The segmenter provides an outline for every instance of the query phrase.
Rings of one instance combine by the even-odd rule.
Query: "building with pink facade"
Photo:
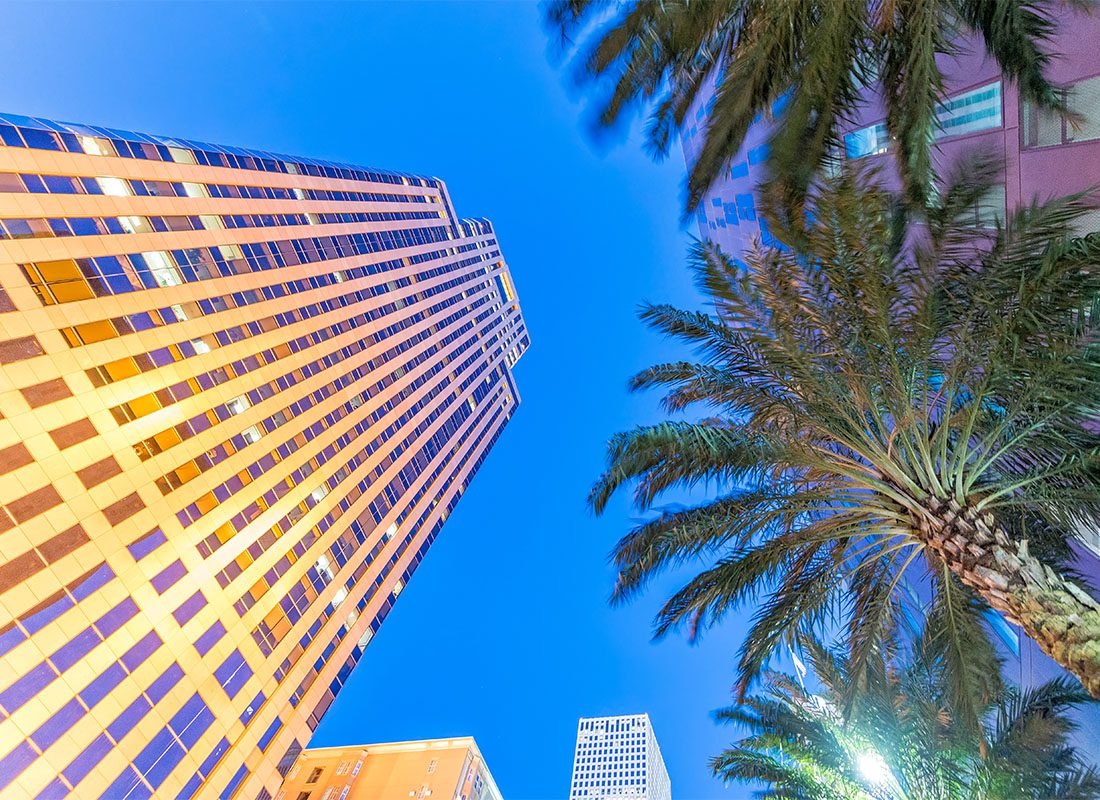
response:
[[[1060,17],[1058,33],[1050,47],[1056,57],[1047,76],[1064,91],[1069,106],[1083,118],[1075,128],[1057,115],[1040,112],[1021,100],[1017,86],[1001,77],[997,66],[978,46],[963,44],[957,57],[941,59],[947,95],[938,112],[940,129],[936,142],[936,159],[940,167],[951,163],[969,148],[978,148],[1004,156],[1003,182],[974,211],[981,218],[992,218],[1022,204],[1100,187],[1100,15],[1066,9]],[[715,242],[734,258],[757,241],[767,244],[774,242],[756,210],[755,188],[763,176],[768,122],[762,118],[752,127],[724,177],[714,184],[696,215],[700,237]],[[885,130],[883,104],[874,93],[869,93],[854,119],[842,129],[842,159],[888,164],[890,141]],[[990,620],[1003,643],[1009,678],[1022,685],[1048,680],[1063,671],[1018,629],[992,614]],[[681,136],[685,159],[691,164],[702,144],[708,101],[699,102]],[[1080,570],[1100,586],[1100,531],[1081,531]],[[1100,707],[1081,711],[1086,729],[1100,730]],[[1082,219],[1081,234],[1100,230],[1100,210]],[[1100,742],[1085,736],[1080,745],[1095,757],[1100,757]]]

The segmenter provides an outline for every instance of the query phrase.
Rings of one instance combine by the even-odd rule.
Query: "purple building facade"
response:
[[[995,62],[986,57],[980,43],[964,41],[957,56],[940,60],[948,95],[939,108],[938,164],[950,164],[969,148],[980,148],[1004,155],[1004,183],[990,195],[979,214],[997,214],[1037,197],[1041,199],[1073,193],[1100,185],[1100,14],[1090,15],[1067,9],[1060,19],[1059,30],[1050,48],[1056,56],[1047,75],[1053,83],[1064,88],[1070,107],[1084,118],[1076,128],[1057,116],[1038,111],[1021,100],[1016,84],[1003,79]],[[734,256],[757,240],[770,241],[756,211],[755,189],[763,175],[768,125],[762,118],[749,131],[744,144],[724,176],[710,190],[696,215],[700,234]],[[851,123],[842,127],[843,158],[882,162],[890,148],[881,98],[869,91]],[[690,113],[681,138],[685,159],[693,163],[703,143],[710,94]],[[1100,229],[1100,211],[1083,222],[1083,232]]]
[[[1066,93],[1067,104],[1083,118],[1076,127],[1057,116],[1039,111],[1021,99],[1017,85],[1003,78],[995,62],[986,57],[980,42],[962,41],[959,54],[941,60],[947,99],[940,105],[936,160],[941,167],[951,164],[972,147],[1004,155],[1004,179],[974,211],[979,219],[990,219],[1022,204],[1100,187],[1100,14],[1089,15],[1066,8],[1060,16],[1058,32],[1049,49],[1056,55],[1047,75]],[[711,188],[696,214],[700,237],[714,242],[735,259],[758,241],[766,245],[774,241],[757,211],[755,190],[763,176],[767,150],[768,121],[762,116],[752,127],[724,177]],[[867,159],[871,164],[889,159],[890,141],[884,126],[885,113],[880,95],[870,91],[851,122],[841,129],[843,159]],[[1022,686],[1034,685],[1063,673],[1021,630],[992,614],[991,622],[1003,644],[1007,678]],[[685,159],[691,165],[702,146],[714,83],[689,115],[681,138]],[[1079,570],[1100,588],[1100,531],[1082,531]],[[1100,706],[1079,712],[1082,734],[1077,744],[1095,761],[1100,761],[1100,743],[1094,734],[1100,731]],[[1081,234],[1100,230],[1100,211],[1094,211],[1080,221]]]

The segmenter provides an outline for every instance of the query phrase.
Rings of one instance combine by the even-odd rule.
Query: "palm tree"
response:
[[[770,135],[768,163],[776,209],[799,203],[813,174],[829,160],[836,147],[836,124],[855,112],[865,86],[879,86],[886,106],[885,127],[896,144],[898,165],[909,198],[920,206],[928,197],[932,179],[931,147],[937,127],[936,107],[944,98],[944,84],[936,56],[954,52],[961,37],[975,35],[1009,80],[1016,81],[1024,98],[1038,106],[1067,113],[1056,89],[1044,76],[1051,56],[1044,50],[1055,30],[1051,0],[638,0],[611,3],[606,0],[550,0],[546,18],[568,44],[587,35],[579,58],[581,81],[609,87],[599,104],[601,124],[611,126],[637,108],[650,110],[646,144],[657,157],[665,156],[703,88],[714,78],[715,91],[703,145],[687,181],[687,210],[692,213],[739,148],[750,125],[782,100]],[[1091,0],[1079,0],[1076,5],[1087,8]]]
[[[967,608],[985,603],[1022,628],[1042,649],[1100,697],[1100,605],[1067,566],[1077,526],[1100,524],[1100,346],[1100,235],[1074,239],[1071,228],[1089,206],[1078,196],[1024,207],[990,229],[975,222],[973,210],[996,170],[982,163],[959,168],[919,226],[908,224],[899,199],[875,185],[875,178],[846,168],[811,197],[815,212],[789,248],[756,248],[738,265],[710,244],[697,245],[692,262],[714,314],[647,304],[640,315],[651,327],[693,347],[698,358],[655,365],[632,378],[633,389],[664,387],[668,412],[703,407],[708,416],[694,421],[667,421],[617,434],[609,443],[609,464],[589,498],[598,514],[618,489],[633,483],[636,506],[649,511],[671,489],[706,491],[706,501],[690,507],[665,507],[618,542],[612,554],[620,573],[613,600],[629,599],[666,567],[700,563],[702,569],[667,600],[655,620],[658,636],[686,623],[694,635],[746,602],[758,604],[739,659],[740,691],[745,691],[778,645],[840,616],[847,621],[854,658],[862,660],[904,601],[906,583],[927,582],[950,633],[957,682],[975,679],[967,657]]]
[[[846,655],[811,641],[807,647],[821,690],[809,693],[798,679],[782,674],[771,674],[766,690],[746,699],[743,704],[718,712],[718,719],[746,727],[748,735],[710,762],[715,774],[729,781],[769,785],[759,797],[810,800],[1097,800],[1100,796],[1100,775],[1081,760],[1069,740],[1076,726],[1066,712],[1091,698],[1068,679],[1058,679],[1028,690],[1004,689],[984,706],[978,738],[958,724],[941,665],[920,639],[899,653],[879,648],[873,661],[857,667]]]

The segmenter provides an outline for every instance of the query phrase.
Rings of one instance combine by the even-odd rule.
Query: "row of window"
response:
[[[6,114],[0,117],[0,141],[7,146],[180,163],[254,170],[285,174],[295,174],[379,183],[439,187],[438,180],[317,160],[282,156],[267,152],[149,135],[94,126],[88,126]]]
[[[299,581],[295,582],[265,620],[270,626],[270,620],[275,616],[275,624],[270,628],[275,639],[279,638],[275,631],[288,630],[303,616],[325,587],[336,578],[332,563],[339,569],[347,562],[347,556],[356,551],[355,547],[346,556],[338,538]],[[351,590],[363,590],[362,578],[374,559],[392,537],[396,527],[392,526],[355,570],[359,575],[337,591],[330,603],[331,609],[325,611],[328,616],[338,608]],[[462,404],[454,412],[447,422],[429,441],[437,451],[459,431],[469,415]],[[328,660],[328,654],[322,653],[314,669],[308,672],[290,698],[291,705],[296,707]],[[387,581],[391,569],[404,548],[399,546],[392,555],[387,566],[380,570],[374,581],[364,589],[364,597],[369,599]],[[402,583],[398,580],[393,591],[394,595],[399,594]],[[448,406],[444,404],[439,410],[446,410]],[[370,485],[365,479],[360,485]],[[275,609],[284,612],[280,616]]]
[[[408,432],[403,439],[370,473],[360,476],[359,487],[355,488],[339,503],[340,511],[332,510],[303,536],[293,550],[298,557],[335,522],[338,517],[387,471],[398,455],[419,439],[448,406],[449,400],[436,408]],[[445,385],[419,401],[377,435],[323,484],[323,496],[336,488],[374,453],[382,449],[391,436],[400,431],[439,394]],[[435,456],[437,444],[433,436],[397,475],[377,493],[373,511],[376,523],[414,481],[418,473]],[[323,452],[285,480],[288,487],[302,482],[312,471],[346,448],[396,407],[396,403],[389,401],[368,417],[360,421]],[[248,557],[243,566],[247,566],[315,505],[319,498],[315,489],[313,495],[307,496],[301,504],[284,517],[285,526],[278,525],[270,531],[272,535],[252,544],[246,552]],[[289,568],[293,561],[285,556],[251,587],[235,606],[242,617]],[[331,547],[331,556],[340,567],[351,557],[338,539]],[[232,567],[232,578],[240,573],[242,565],[239,559],[226,567]],[[385,496],[385,508],[379,507],[379,498]]]
[[[161,769],[142,773],[140,778],[132,772],[132,768],[126,768],[109,791],[123,789],[128,790],[142,784],[150,786],[155,790],[181,759],[175,757],[175,751],[167,738],[159,735],[146,748],[150,753],[150,757],[141,763],[158,764]],[[315,729],[321,715],[331,702],[335,694],[347,679],[370,637],[366,635],[360,638],[359,646],[354,648],[346,663],[341,669],[309,719],[311,729]],[[236,650],[216,672],[219,682],[226,687],[227,693],[234,694],[252,672]],[[192,797],[212,771],[217,761],[227,748],[227,742],[223,739],[185,788],[181,797]],[[414,561],[397,582],[397,587],[406,581],[420,561],[444,520],[444,516],[437,524],[418,552]],[[348,622],[339,629],[332,645],[328,648],[316,667],[320,668],[326,662],[337,642],[345,635],[358,616],[355,611],[348,615]],[[281,720],[275,719],[261,738],[261,750],[267,746],[282,727]],[[372,622],[368,632],[376,631],[381,619],[390,608],[397,590],[387,600],[382,611]],[[231,794],[247,774],[243,766],[227,784],[226,791]],[[388,566],[391,568],[407,544],[412,541],[416,528],[409,531],[400,551],[391,558]],[[261,692],[245,713],[250,720],[254,711],[265,701]],[[184,716],[193,718],[189,711],[191,702],[172,721],[182,720]],[[339,599],[335,599],[328,606],[324,618],[328,617],[339,605]],[[360,611],[365,607],[370,596],[370,592],[360,600]],[[319,630],[324,619],[319,619],[311,628],[312,633]],[[463,463],[472,455],[474,448],[464,452]],[[202,725],[200,730],[196,727],[195,742],[206,728]],[[444,486],[448,486],[456,473],[461,470],[461,464]],[[458,499],[457,493],[448,506],[448,511]],[[359,579],[356,575],[349,583],[349,588]],[[486,428],[478,438],[479,443],[489,428]],[[276,680],[281,680],[286,673],[285,668]],[[483,451],[477,465],[486,455]],[[186,723],[180,730],[188,730]],[[493,440],[499,435],[499,428]],[[468,483],[469,476],[462,487]],[[135,766],[142,767],[135,761]]]
[[[310,277],[224,295],[217,295],[193,302],[184,302],[165,308],[139,312],[122,317],[95,321],[61,329],[70,346],[75,347],[210,315],[291,294],[303,293],[367,276],[380,274],[478,248],[476,243],[391,260],[314,275]],[[242,247],[245,257],[256,271],[272,261],[289,265],[300,258],[298,250],[292,247],[274,248],[267,242]],[[79,259],[75,262],[86,277],[99,281],[108,280],[120,266],[115,265],[116,256],[97,259]],[[256,324],[267,331],[269,323],[280,322],[273,317],[267,317],[247,326],[236,326],[224,329],[223,333],[231,342],[247,335],[259,335],[255,330]],[[173,251],[172,256],[178,262],[191,263],[221,257],[221,250],[213,249],[205,254],[201,252]],[[302,250],[303,257],[325,260],[328,253],[316,248]],[[442,267],[416,274],[417,279],[429,279],[443,273]],[[461,261],[461,266],[494,256],[490,253]],[[211,341],[203,337],[206,346],[213,347]],[[149,356],[156,362],[155,354],[151,352]],[[195,348],[201,351],[202,345],[196,344]]]
[[[435,485],[436,481],[449,466],[456,453],[461,451],[456,446],[436,467],[400,511],[394,521],[357,566],[341,590],[286,657],[275,673],[275,679],[280,682],[301,656],[308,645],[347,594],[355,591],[364,575],[385,546],[395,535],[413,509]],[[395,554],[377,576],[373,585],[375,589],[380,585],[395,561],[417,534],[450,486],[503,409],[499,407],[470,448],[464,451],[458,467],[453,469],[435,493],[435,497],[412,526],[406,526],[407,531]],[[269,654],[292,624],[289,617],[299,618],[297,609],[282,602],[253,630],[252,635],[263,653]],[[381,519],[373,507],[361,513],[349,526],[342,539],[350,542],[349,532],[357,544],[353,552],[361,552],[369,536],[381,523]],[[416,564],[427,550],[468,482],[463,482],[416,554]],[[327,650],[334,648],[355,622],[353,615],[361,612],[372,595],[371,590],[365,590],[355,611],[349,614],[347,623],[341,627]],[[350,656],[353,662],[361,655],[389,607],[385,604]],[[482,463],[487,450],[477,460],[470,474]],[[325,659],[321,659],[313,667],[318,674]],[[334,557],[341,564],[339,550],[335,550]],[[411,572],[411,567],[401,579],[407,580]],[[490,445],[500,433],[498,428]],[[366,489],[361,483],[360,490]]]
[[[157,480],[162,492],[166,494],[235,453],[256,442],[293,418],[301,415],[330,396],[340,392],[374,368],[376,363],[386,363],[385,358],[376,358],[328,383],[260,423],[216,445],[202,455],[165,476],[163,485]],[[230,416],[238,414],[307,376],[316,374],[367,348],[366,340],[359,340],[306,366],[298,368],[284,377],[286,382],[277,379],[233,399],[225,407]],[[257,369],[267,362],[264,352],[243,360],[243,366]],[[381,381],[363,394],[373,396],[400,375],[402,371],[395,371],[388,380]],[[203,412],[212,425],[225,420],[220,410]],[[265,352],[280,358],[280,353],[289,354],[294,351],[287,343]],[[404,345],[411,347],[428,336],[431,331],[423,331]],[[345,320],[337,325],[343,331],[350,330],[354,325]]]
[[[1068,119],[1060,114],[1039,108],[1028,101],[1023,102],[1021,112],[1022,145],[1028,149],[1100,139],[1100,75],[1061,89],[1060,94],[1066,106],[1078,119]],[[1002,104],[1002,83],[998,81],[960,94],[938,105],[936,110],[937,138],[958,136],[985,130],[999,128],[1003,125]],[[845,157],[852,159],[887,152],[891,145],[885,123],[878,123],[846,134],[844,138]]]
[[[27,193],[38,194],[172,197],[271,200],[304,200],[354,202],[435,203],[437,198],[430,195],[385,193],[324,189],[310,189],[193,182],[176,182],[155,180],[129,179],[103,176],[89,177],[27,173],[0,173],[0,193]]]
[[[242,519],[236,517],[220,527],[199,545],[200,552],[205,558],[235,535],[240,520],[248,520],[275,504],[292,488],[303,481],[341,448],[349,445],[395,405],[388,401],[368,418],[362,421],[289,477],[281,480],[271,489],[255,501],[256,514],[246,513]],[[287,532],[302,516],[346,475],[347,471],[340,471],[328,485],[316,487],[311,495],[293,508],[265,534],[261,536],[215,577],[224,588],[279,538]],[[223,500],[301,447],[311,436],[315,436],[346,413],[362,404],[362,395],[357,395],[308,430],[280,445],[276,450],[248,467],[246,475],[214,489],[213,495],[216,500]],[[380,441],[375,440],[369,452],[379,449]],[[392,455],[382,462],[384,467],[392,462]],[[396,423],[387,427],[386,436],[395,427]],[[318,536],[328,527],[327,523],[317,532]],[[268,576],[272,583],[275,576]]]
[[[438,243],[450,240],[450,233],[445,228],[432,227],[382,231],[238,245],[234,244],[174,251],[156,251],[88,259],[39,262],[24,268],[24,273],[43,305],[71,302],[98,297],[123,294],[149,288],[160,288],[319,261]]]
[[[129,401],[109,409],[120,426],[206,390],[349,331],[358,324],[384,318],[407,304],[400,297],[397,301],[367,310],[354,318],[341,320],[235,362],[200,373],[188,380]],[[223,346],[313,317],[408,286],[410,278],[404,277],[381,285],[371,286],[350,294],[322,301],[196,339],[185,341],[149,352],[139,365],[136,359],[126,358],[106,364],[100,370],[100,378],[109,377],[111,382],[151,369],[212,351],[215,346]],[[283,380],[259,387],[249,394],[256,403],[292,383],[289,372]],[[228,408],[206,414],[209,423],[201,426],[205,429],[243,410]],[[442,290],[437,286],[421,294],[435,294]],[[237,402],[249,405],[245,399],[239,398]],[[262,397],[258,394],[266,389]]]
[[[359,486],[340,502],[339,511],[335,508],[295,545],[295,560],[303,555],[307,547],[319,538],[327,528],[363,494],[371,482],[370,475],[360,482]],[[288,625],[297,620],[308,604],[300,598],[284,598],[281,604],[290,617],[290,621],[282,624]],[[368,514],[374,517],[374,522],[378,524],[389,507],[389,500],[383,500],[381,492],[363,515],[364,520]],[[331,547],[331,555],[337,564],[343,565],[350,556],[352,547],[338,542]],[[269,631],[264,630],[273,624],[280,623],[269,616],[259,629],[264,633],[256,638],[263,650],[262,640],[267,638]],[[342,472],[350,473],[361,460],[361,455],[355,464],[349,463]],[[365,540],[366,532],[360,527],[358,535],[360,545]],[[427,422],[417,426],[415,431],[417,435],[427,427]],[[402,490],[399,486],[399,491],[394,492],[391,499],[394,503]],[[290,563],[274,569],[279,575]],[[395,426],[391,425],[387,430],[386,437],[392,433]],[[386,488],[392,491],[394,481]],[[392,455],[384,463],[392,463]],[[409,442],[405,442],[401,447],[407,447]],[[273,542],[263,542],[266,547]],[[356,529],[354,522],[350,529]],[[272,647],[274,643],[273,637],[271,643]],[[253,635],[258,636],[255,630]]]
[[[261,507],[270,507],[298,482],[306,477],[339,449],[348,446],[372,425],[381,421],[386,413],[392,410],[411,394],[406,388],[399,396],[386,402],[366,419],[362,420],[300,470],[271,489],[257,501]],[[215,577],[224,588],[280,537],[313,506],[307,499],[290,511],[283,520],[251,545]],[[329,425],[361,405],[374,392],[370,388],[354,396],[322,421]],[[204,542],[199,550],[205,556],[219,547],[233,535],[233,526],[227,523]],[[368,455],[376,451],[384,440],[412,418],[408,411],[388,426],[379,438],[367,446]],[[306,434],[302,433],[281,445],[273,455],[277,461],[287,457],[307,442]],[[347,475],[342,469],[327,483],[314,489],[313,501],[317,501]],[[411,383],[418,388],[443,369],[443,364],[438,364]],[[394,460],[392,452],[386,456],[369,477],[380,477]],[[422,398],[410,412],[421,410],[438,392],[433,391],[429,397]],[[467,349],[477,339],[469,339],[460,349]],[[264,577],[272,584],[276,576],[274,572]],[[450,378],[446,377],[444,383],[449,384]],[[317,530],[318,537],[324,530]]]
[[[407,583],[435,539],[447,518],[503,429],[503,425],[496,425],[506,406],[498,406],[473,441],[464,446],[470,430],[460,436],[457,445],[451,449],[398,516],[398,521],[404,519],[420,501],[444,470],[450,470],[447,478],[435,493],[435,500],[424,509],[416,522],[407,528],[407,532],[373,582],[364,591],[356,608],[362,611],[416,537],[430,514],[436,509],[439,498],[443,497],[491,432],[491,438],[470,466],[466,479],[459,485],[399,579],[399,583]],[[396,593],[390,593],[368,629],[353,648],[345,665],[329,687],[329,692],[335,694],[359,658],[396,599]],[[291,698],[291,704],[296,707],[324,667],[328,659],[355,622],[349,615],[348,623],[340,627],[320,657],[311,667]],[[362,586],[361,582],[370,565],[397,527],[396,522],[372,549],[368,559],[361,562],[345,583],[345,592]],[[281,681],[304,651],[304,643],[300,644],[285,660],[275,674],[276,681]],[[321,619],[327,619],[337,607],[330,602]],[[310,638],[322,627],[315,622],[310,629]],[[366,534],[361,525],[356,534],[365,543]],[[452,464],[458,453],[462,453],[457,464]],[[365,520],[365,513],[359,520]]]
[[[0,219],[0,239],[59,238],[74,236],[152,233],[287,226],[337,224],[407,220],[439,219],[443,212],[418,211],[414,212],[380,212],[259,215],[124,216],[116,217],[34,218]]]
[[[206,513],[228,499],[229,487],[218,487],[218,489],[204,495],[188,506],[177,515],[181,523],[186,527],[194,523]],[[232,525],[233,531],[218,532],[219,541],[239,530],[251,522],[251,518],[263,512],[260,508],[253,511],[250,507],[233,518]],[[278,411],[261,421],[265,430],[272,430],[284,424],[292,416],[282,411]],[[294,374],[300,375],[302,380],[307,376],[305,372],[290,373],[272,384],[277,388],[289,383]],[[238,398],[242,406],[254,399],[258,402],[265,398],[259,394],[250,392],[251,397],[242,396]],[[320,433],[324,428],[324,423],[319,421],[308,429],[307,435],[314,436]],[[346,357],[342,352],[328,354],[321,362],[329,361],[333,363]],[[220,410],[214,410],[219,421],[231,415],[232,411],[222,414]],[[266,468],[260,464],[261,458],[252,466],[261,472]],[[320,370],[310,369],[310,374]],[[344,348],[350,353],[351,348]],[[197,425],[201,428],[209,426]],[[200,421],[197,417],[193,422]],[[209,413],[205,414],[209,420]]]
[[[179,360],[282,327],[287,327],[303,319],[366,299],[368,293],[361,291],[343,297],[331,298],[312,304],[164,348],[173,360]],[[198,432],[220,422],[216,415],[205,414],[165,429],[135,444],[135,449],[141,459],[146,460],[190,438]],[[98,386],[154,369],[168,361],[159,350],[114,361],[88,370],[90,380]],[[261,360],[268,363],[290,354],[291,343],[287,342],[264,350],[233,363],[205,373],[213,386],[257,368]],[[305,376],[328,367],[362,349],[362,343],[355,343],[327,356],[325,361],[319,360],[299,368],[270,387],[271,393],[286,387]],[[364,312],[358,316],[330,327],[334,335],[347,330],[350,326],[381,318],[405,304],[390,303]],[[230,438],[225,445],[229,455],[263,435],[257,430],[251,434],[247,431]],[[440,276],[455,267],[462,267],[477,261],[477,257],[453,265],[432,269],[414,276],[417,282]],[[380,359],[398,351],[391,347]],[[209,388],[200,379],[199,388]],[[178,390],[184,393],[188,389],[181,385]],[[313,345],[303,341],[304,348]],[[369,366],[374,369],[374,358]],[[174,393],[177,387],[168,387]]]
[[[936,138],[958,136],[1002,126],[1002,85],[999,81],[951,97],[936,106]],[[885,123],[879,123],[848,133],[844,137],[845,158],[854,159],[887,152],[890,146],[890,139]]]
[[[1079,82],[1060,91],[1062,98],[1069,110],[1079,116],[1078,120],[1068,120],[1057,114],[1037,108],[1032,104],[1024,102],[1022,118],[1023,142],[1026,147],[1044,147],[1100,139],[1100,76]]]

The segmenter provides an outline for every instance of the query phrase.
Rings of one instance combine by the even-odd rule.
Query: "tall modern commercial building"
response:
[[[520,401],[510,371],[529,343],[513,285],[490,222],[457,218],[445,187],[438,179],[103,128],[0,115],[0,675],[0,799],[272,798]]]
[[[579,720],[570,794],[571,800],[671,800],[671,783],[648,714],[585,718]]]
[[[986,57],[980,42],[963,41],[958,56],[941,60],[947,96],[938,109],[937,160],[941,165],[953,163],[964,150],[975,147],[1003,155],[1005,164],[1003,182],[975,212],[991,216],[1031,201],[1086,190],[1100,184],[1100,61],[1096,54],[1096,42],[1100,40],[1100,16],[1065,6],[1060,7],[1056,34],[1047,48],[1055,56],[1047,77],[1062,89],[1070,107],[1083,117],[1077,127],[1054,115],[1040,112],[1021,99],[1017,85],[1002,77],[995,62]],[[724,177],[713,186],[696,214],[700,234],[735,256],[758,238],[768,242],[769,233],[758,216],[755,190],[763,175],[768,122],[762,118],[752,127]],[[892,146],[884,125],[885,113],[880,97],[868,91],[855,117],[841,128],[842,158],[882,162]],[[680,139],[687,162],[693,162],[702,145],[714,84],[690,112]],[[1085,230],[1100,230],[1100,211],[1085,222]]]
[[[275,800],[428,800],[501,800],[501,795],[478,747],[471,737],[367,745],[348,747],[312,748],[303,751],[289,773]]]
[[[947,96],[938,108],[937,163],[942,166],[951,164],[972,147],[1004,156],[1003,181],[975,210],[977,220],[990,219],[1029,202],[1093,189],[1100,184],[1100,62],[1095,45],[1100,39],[1100,15],[1084,13],[1065,4],[1059,9],[1056,34],[1048,46],[1054,58],[1047,76],[1061,88],[1070,108],[1081,116],[1076,126],[1055,115],[1040,112],[1021,99],[1017,85],[1001,76],[996,63],[986,57],[980,43],[963,41],[958,56],[941,60]],[[768,231],[757,213],[755,191],[763,173],[769,122],[761,118],[751,129],[725,176],[714,185],[696,215],[701,238],[714,241],[735,258],[755,241],[772,242]],[[843,158],[888,166],[891,143],[885,131],[883,106],[879,97],[869,91],[856,117],[841,129]],[[1004,645],[1007,675],[1022,685],[1031,685],[1064,673],[1031,640],[997,616],[990,617]],[[699,101],[681,138],[686,161],[692,162],[702,145],[711,94]],[[1100,581],[1100,531],[1081,531],[1080,570]],[[1100,730],[1100,707],[1080,711],[1083,730]],[[1100,211],[1091,212],[1081,223],[1081,234],[1100,230]],[[1095,737],[1082,736],[1080,746],[1100,759],[1100,744]]]

